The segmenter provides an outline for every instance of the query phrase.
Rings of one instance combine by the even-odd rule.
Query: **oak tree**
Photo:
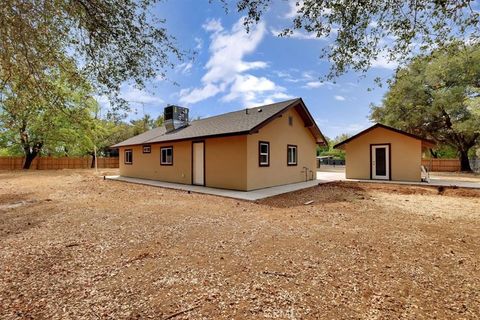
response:
[[[470,149],[480,142],[480,45],[465,45],[461,43],[456,43],[427,55],[417,57],[406,67],[401,69],[397,72],[381,105],[372,107],[371,120],[384,123],[409,132],[433,139],[440,145],[445,145],[455,148],[460,159],[462,171],[471,171],[468,156]]]
[[[471,42],[478,42],[480,35],[480,14],[474,0],[413,0],[409,1],[399,0],[388,1],[382,0],[291,0],[293,10],[288,15],[289,21],[278,35],[287,37],[299,32],[321,39],[326,37],[331,39],[322,50],[320,58],[327,58],[332,65],[327,78],[333,78],[342,74],[351,69],[358,71],[366,71],[376,59],[405,63],[418,52],[427,52],[441,45],[460,39],[467,39]],[[248,29],[251,25],[260,21],[265,13],[277,2],[270,0],[236,0],[237,10],[246,14],[245,25]],[[227,5],[227,0],[222,1]]]

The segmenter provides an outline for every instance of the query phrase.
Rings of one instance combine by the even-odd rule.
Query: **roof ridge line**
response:
[[[300,98],[295,98],[287,100],[272,103],[253,107],[249,107],[223,113],[196,120],[194,120],[191,122],[198,121],[199,121],[213,118],[229,114],[238,112],[242,112],[247,109],[252,109],[266,107],[271,106],[277,104],[284,103],[292,101],[302,99]]]

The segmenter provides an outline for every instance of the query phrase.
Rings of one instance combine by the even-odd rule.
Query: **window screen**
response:
[[[297,146],[293,145],[288,145],[287,148],[287,164],[290,165],[297,165]]]
[[[130,149],[126,149],[124,155],[124,163],[127,164],[132,164],[133,162],[133,151]]]
[[[259,166],[269,166],[269,154],[270,150],[269,146],[269,142],[259,142]]]
[[[161,150],[161,165],[172,165],[173,163],[173,147],[162,147]]]

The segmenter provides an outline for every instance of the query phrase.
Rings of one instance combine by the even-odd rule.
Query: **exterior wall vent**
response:
[[[164,108],[164,121],[166,132],[170,132],[184,127],[188,126],[188,121],[189,109],[187,108],[173,105],[169,105]]]

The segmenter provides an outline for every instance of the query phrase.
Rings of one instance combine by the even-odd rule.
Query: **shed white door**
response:
[[[204,169],[205,171],[204,158],[204,142],[194,142],[193,145],[193,150],[192,155],[193,157],[192,162],[193,160],[192,171],[193,169],[192,176],[192,180],[193,184],[198,185],[205,185],[205,174]]]
[[[372,179],[389,180],[390,174],[390,154],[389,150],[390,146],[388,145],[373,145],[371,149],[372,154],[371,155],[371,165]]]

